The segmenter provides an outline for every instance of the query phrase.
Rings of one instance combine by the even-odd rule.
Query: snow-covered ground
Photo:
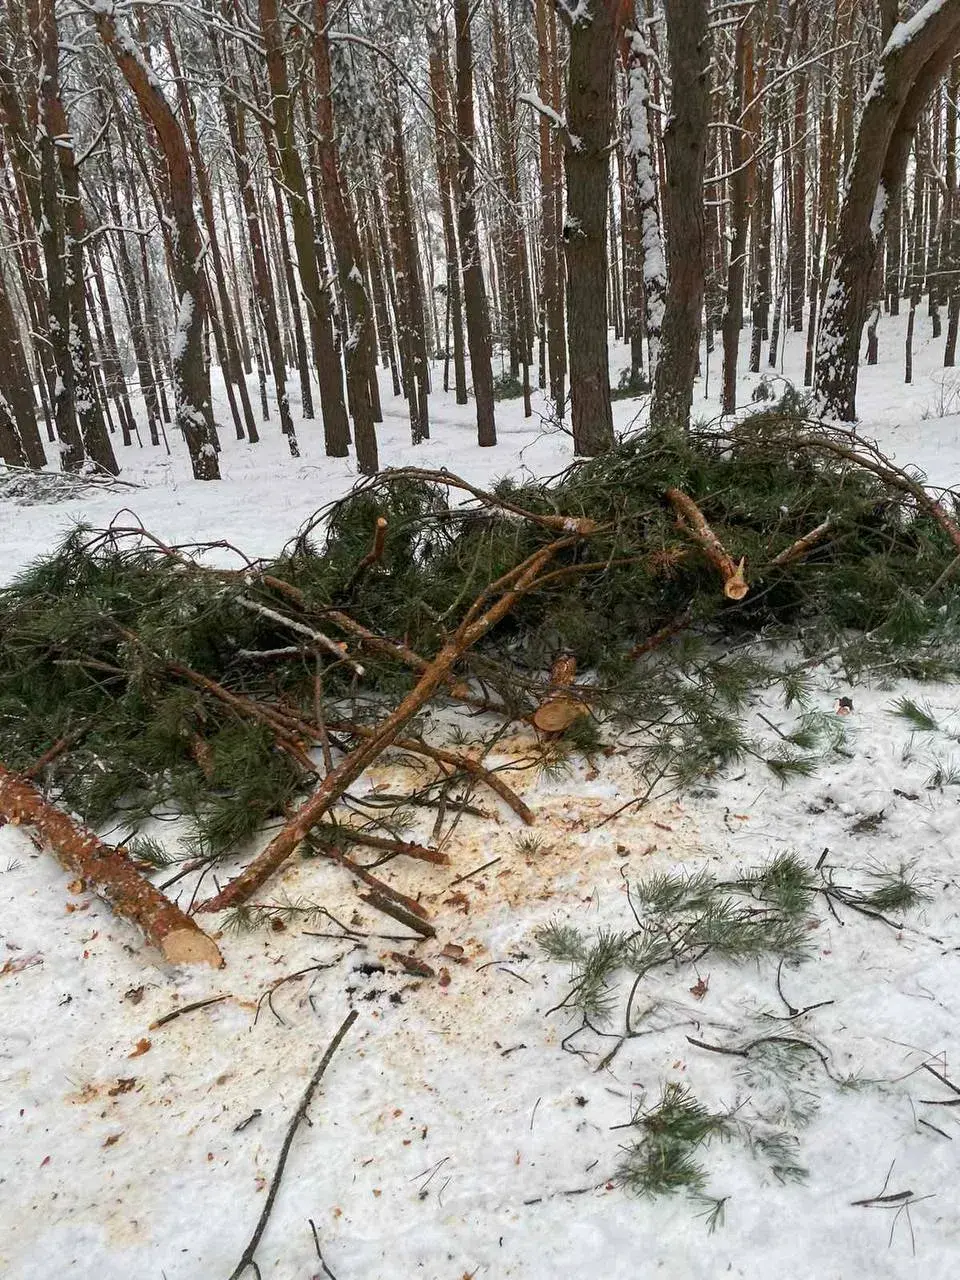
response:
[[[366,936],[345,942],[322,923],[224,935],[222,972],[173,972],[90,894],[71,892],[68,876],[18,828],[0,830],[0,1272],[4,1280],[44,1280],[56,1276],[227,1280],[259,1216],[284,1134],[312,1071],[349,1007],[360,1015],[331,1065],[295,1142],[257,1259],[264,1280],[332,1275],[347,1280],[665,1276],[848,1280],[852,1277],[953,1277],[960,1269],[960,1228],[953,1204],[960,1136],[955,1094],[923,1065],[960,1084],[960,839],[950,765],[960,759],[960,695],[953,686],[845,687],[827,665],[815,671],[811,706],[832,715],[839,695],[853,698],[842,750],[828,755],[817,775],[782,786],[753,760],[695,792],[604,820],[639,791],[628,743],[554,781],[530,771],[509,776],[537,813],[534,844],[509,812],[483,800],[496,821],[464,818],[448,846],[449,868],[391,865],[397,886],[420,897],[439,927],[437,939],[414,947],[378,936],[387,919],[362,908],[345,876],[324,862],[298,862],[267,888],[265,901],[310,898]],[[543,958],[532,935],[553,918],[592,931],[630,926],[624,883],[655,870],[709,868],[722,878],[790,849],[814,865],[825,848],[840,883],[855,883],[872,869],[913,861],[932,898],[899,929],[819,902],[810,923],[811,959],[777,977],[776,964],[711,964],[645,979],[638,1000],[642,1031],[598,1072],[607,1043],[587,1036],[560,1046],[576,1023],[551,1010],[567,991],[566,967]],[[0,578],[52,546],[73,520],[104,526],[124,504],[165,541],[228,539],[252,555],[275,553],[306,516],[352,483],[351,465],[324,459],[318,424],[301,424],[302,459],[288,459],[272,425],[257,448],[224,439],[223,484],[199,486],[187,477],[184,454],[124,456],[124,477],[145,487],[61,504],[0,505]],[[735,1107],[745,1126],[783,1105],[774,1087],[743,1078],[743,1060],[689,1043],[735,1046],[772,1031],[819,1045],[791,1086],[809,1102],[795,1161],[808,1171],[805,1181],[780,1183],[740,1137],[699,1152],[709,1196],[723,1201],[723,1222],[708,1231],[706,1201],[632,1198],[611,1182],[634,1110],[655,1104],[665,1083],[681,1082],[713,1110]],[[916,385],[901,386],[902,326],[884,321],[880,367],[860,370],[863,430],[941,485],[960,482],[960,419],[935,346],[918,342]],[[386,396],[382,461],[447,467],[480,481],[519,468],[552,474],[569,459],[569,440],[523,423],[517,402],[500,406],[497,449],[475,448],[470,413],[439,392],[431,398],[433,440],[413,450],[402,403]],[[919,734],[891,708],[904,693],[927,702],[941,730]],[[758,700],[753,723],[768,738],[795,725],[796,712]],[[417,980],[390,956],[413,949],[438,975]],[[801,367],[801,338],[788,336],[786,374]],[[218,995],[224,999],[154,1026],[177,1008]],[[626,428],[638,405],[618,401],[617,424]],[[311,969],[277,988],[270,1005],[261,998],[278,979]],[[522,755],[523,734],[498,749]]]

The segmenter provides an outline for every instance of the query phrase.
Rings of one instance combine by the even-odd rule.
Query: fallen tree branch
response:
[[[446,854],[439,850],[413,842],[381,837],[351,826],[339,825],[336,829],[339,836],[351,842],[366,846],[396,856],[402,856],[439,865],[449,865],[449,859]]]
[[[373,543],[370,550],[359,562],[356,568],[343,589],[343,594],[349,597],[371,567],[381,561],[385,550],[387,528],[388,524],[387,520],[381,516],[376,521]]]
[[[485,590],[468,612],[464,620],[414,687],[373,733],[342,760],[323,780],[313,795],[302,804],[294,816],[247,867],[212,898],[200,904],[198,910],[206,912],[225,910],[241,905],[277,871],[349,786],[398,738],[404,726],[417,715],[467,651],[510,611],[521,597],[535,586],[539,572],[555,555],[575,542],[576,535],[556,540],[540,549]],[[484,602],[498,590],[501,594],[496,601],[481,613]]]
[[[361,900],[393,919],[411,929],[422,937],[436,937],[436,931],[432,924],[418,916],[406,911],[401,905],[390,898],[371,890],[368,894],[361,894]]]
[[[833,520],[829,517],[820,524],[779,553],[770,562],[768,568],[781,568],[801,558],[814,546],[823,540],[833,527]]]
[[[706,521],[702,513],[690,497],[677,488],[669,487],[664,494],[677,514],[679,528],[697,542],[723,578],[724,584],[724,595],[729,599],[737,601],[748,595],[749,587],[744,578],[744,563],[743,558],[736,564]]]
[[[363,667],[348,656],[345,643],[335,641],[330,637],[255,601],[250,600],[243,596],[237,596],[236,603],[240,606],[309,639],[315,644],[330,653],[339,660],[345,662],[359,677],[365,673]]]
[[[0,814],[13,825],[26,824],[33,826],[53,850],[61,864],[78,875],[85,885],[105,901],[116,915],[138,925],[148,940],[159,949],[169,963],[203,963],[221,967],[224,962],[216,943],[190,918],[140,874],[122,849],[112,848],[61,810],[47,802],[30,782],[0,765]]]
[[[790,440],[790,448],[822,449],[871,472],[886,484],[911,496],[921,508],[937,522],[960,552],[960,526],[947,512],[943,505],[927,491],[925,487],[889,459],[875,446],[863,440],[854,433],[844,433],[842,440],[826,436],[801,436]]]
[[[514,790],[493,771],[487,769],[472,757],[443,748],[435,747],[418,738],[396,738],[392,746],[455,768],[471,775],[497,794],[526,825],[534,825],[535,815]],[[334,730],[365,738],[375,735],[377,731],[350,721],[342,722],[338,721],[331,726]]]
[[[414,468],[399,468],[381,472],[376,478],[376,485],[387,484],[396,479],[409,479],[420,480],[462,490],[469,493],[487,506],[503,510],[557,533],[574,533],[585,536],[596,531],[597,522],[589,518],[558,515],[547,515],[530,511],[480,488],[454,474],[441,470],[437,471]]]
[[[253,1267],[259,1276],[259,1271],[254,1261],[255,1254],[269,1219],[279,1188],[291,1146],[297,1131],[307,1112],[322,1078],[329,1064],[344,1038],[358,1017],[357,1010],[351,1010],[344,1019],[310,1080],[299,1105],[290,1123],[278,1157],[277,1165],[268,1190],[266,1200],[252,1236],[245,1249],[237,1266],[231,1274],[228,1280],[238,1280],[249,1267]]]

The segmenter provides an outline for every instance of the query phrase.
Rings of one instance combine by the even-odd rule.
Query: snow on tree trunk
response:
[[[168,200],[173,223],[170,234],[172,275],[178,298],[178,315],[171,350],[177,426],[182,432],[190,454],[194,477],[199,480],[219,479],[216,435],[212,414],[209,374],[204,357],[203,334],[206,311],[206,287],[203,275],[201,238],[193,206],[193,185],[189,155],[182,130],[154,74],[131,38],[118,28],[113,5],[102,2],[93,8],[97,28],[138,102],[143,117],[152,123],[166,164]]]
[[[655,375],[659,354],[667,289],[667,276],[657,197],[654,154],[649,128],[648,109],[650,92],[647,59],[649,51],[643,33],[636,31],[631,34],[628,70],[628,91],[626,103],[628,131],[624,146],[625,154],[632,166],[637,219],[639,224],[649,369],[651,378]]]
[[[933,91],[960,47],[960,0],[928,0],[912,18],[896,25],[883,51],[879,67],[868,90],[844,187],[836,237],[831,253],[832,265],[818,336],[814,384],[815,401],[822,416],[847,421],[854,421],[860,340],[870,306],[871,281],[886,228],[888,210],[898,197],[917,120]]]

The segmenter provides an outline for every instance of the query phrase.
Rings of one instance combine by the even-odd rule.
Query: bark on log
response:
[[[736,563],[710,528],[699,509],[690,497],[676,488],[668,488],[665,495],[677,513],[679,527],[697,542],[724,579],[724,593],[727,598],[737,601],[743,599],[750,589],[744,578],[744,560]]]
[[[158,948],[169,963],[204,963],[220,968],[224,962],[216,943],[186,915],[137,871],[123,850],[110,847],[59,809],[47,802],[37,789],[20,776],[0,765],[0,816],[15,825],[26,824],[32,825],[50,846],[63,866],[79,875],[87,886],[107,903],[115,914],[138,925],[148,940]]]

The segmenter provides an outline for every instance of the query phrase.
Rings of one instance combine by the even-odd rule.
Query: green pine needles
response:
[[[571,1050],[574,1038],[591,1032],[597,1045],[615,1040],[595,1069],[606,1068],[626,1043],[649,1030],[661,1030],[654,1017],[660,1009],[678,1010],[706,993],[708,985],[700,976],[705,963],[777,960],[773,987],[784,1014],[763,1013],[739,1036],[719,1044],[699,1030],[700,1021],[692,1016],[683,1052],[691,1045],[735,1066],[733,1086],[738,1095],[727,1111],[712,1111],[684,1084],[666,1083],[655,1106],[638,1106],[628,1125],[634,1136],[623,1148],[616,1177],[625,1188],[645,1196],[684,1191],[706,1206],[702,1215],[711,1231],[722,1221],[725,1200],[703,1196],[707,1180],[702,1153],[713,1139],[736,1139],[780,1182],[802,1182],[808,1173],[801,1161],[801,1133],[819,1112],[823,1079],[840,1088],[854,1087],[859,1081],[836,1073],[829,1054],[799,1020],[822,1004],[795,1009],[784,994],[783,969],[809,956],[818,900],[841,922],[849,911],[901,932],[903,923],[890,917],[921,906],[930,894],[911,864],[863,868],[851,884],[840,884],[837,871],[822,860],[813,868],[792,852],[783,852],[757,868],[744,869],[732,880],[721,880],[706,869],[654,873],[627,888],[632,927],[622,930],[602,929],[591,935],[566,921],[554,920],[537,932],[536,939],[545,956],[570,966],[568,991],[551,1013],[563,1009],[579,1021],[562,1043]],[[608,1031],[618,1010],[623,1020],[621,1035]],[[639,1013],[645,985],[653,997]]]
[[[816,876],[794,855],[787,853],[775,857],[768,865],[733,882],[721,882],[707,872],[652,874],[629,889],[629,901],[637,928],[619,932],[601,929],[592,940],[568,923],[552,922],[537,932],[537,942],[548,957],[571,964],[572,984],[560,1007],[579,1012],[589,1025],[607,1026],[618,1003],[617,977],[624,972],[638,978],[665,965],[698,964],[711,955],[737,962],[766,956],[800,958],[809,950],[808,922],[817,888]]]
[[[480,699],[506,717],[527,717],[546,695],[550,665],[560,650],[575,654],[588,711],[541,753],[544,771],[558,773],[573,753],[592,755],[604,742],[604,725],[637,735],[637,761],[649,787],[682,789],[749,756],[762,758],[782,781],[810,772],[830,745],[803,708],[808,685],[802,672],[784,672],[772,646],[788,642],[806,656],[833,652],[852,674],[877,668],[929,678],[958,670],[960,601],[941,586],[956,549],[926,506],[830,450],[794,446],[807,429],[802,402],[789,396],[724,433],[714,429],[678,435],[638,432],[602,458],[580,461],[550,481],[498,482],[495,498],[538,516],[590,519],[596,530],[557,553],[546,576],[464,659],[457,673]],[[482,590],[555,538],[556,531],[483,499],[460,506],[464,492],[442,474],[406,470],[375,475],[316,515],[271,563],[251,563],[233,549],[217,548],[218,563],[235,554],[233,571],[215,570],[206,547],[168,548],[139,526],[98,533],[80,527],[0,593],[0,760],[25,770],[55,744],[64,744],[43,778],[83,819],[135,827],[151,815],[186,814],[206,855],[218,857],[257,835],[315,782],[298,725],[348,716],[370,725],[408,694],[419,672],[341,626],[343,617],[430,660]],[[730,554],[746,561],[750,592],[740,603],[724,599],[715,566],[678,525],[664,491],[673,485],[690,495]],[[802,718],[796,731],[770,746],[756,741],[743,726],[754,693],[778,685]],[[309,640],[318,631],[350,647],[346,659]],[[248,714],[250,702],[284,716],[285,730]],[[381,518],[388,523],[383,554],[370,561],[373,532]],[[798,541],[823,524],[829,532],[797,555]],[[730,920],[719,920],[719,933],[736,932]]]
[[[663,1087],[658,1104],[647,1110],[638,1109],[631,1122],[640,1135],[625,1148],[617,1172],[617,1181],[635,1194],[653,1196],[683,1191],[698,1192],[705,1186],[706,1175],[697,1161],[697,1151],[714,1139],[729,1136],[731,1129],[729,1117],[710,1111],[697,1100],[686,1086],[669,1082]]]

